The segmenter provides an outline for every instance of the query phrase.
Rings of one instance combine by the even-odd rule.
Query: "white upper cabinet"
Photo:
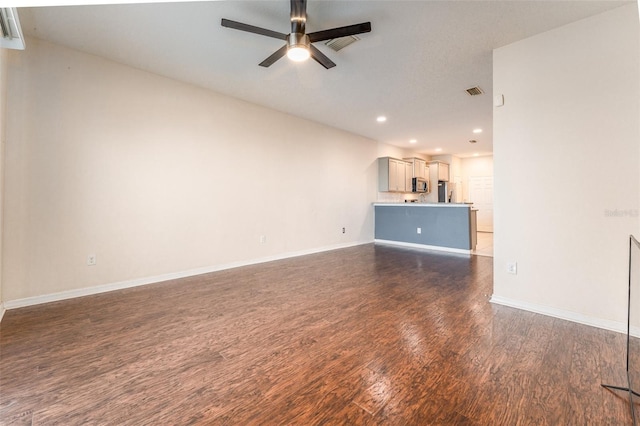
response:
[[[438,171],[438,180],[443,181],[449,181],[449,164],[444,163],[440,163],[440,165]]]
[[[433,180],[449,182],[449,164],[444,162],[436,161],[428,162],[432,181]]]
[[[411,158],[404,158],[405,161],[409,162],[412,166],[411,172],[413,177],[421,178],[426,179],[430,179],[427,172],[426,161],[422,159],[413,157]]]
[[[378,164],[379,192],[411,192],[411,164],[401,160],[390,157],[382,157],[378,159]],[[407,182],[409,186],[407,187]]]
[[[414,165],[412,163],[406,162],[405,165],[405,191],[408,192],[412,192],[412,187],[413,169]]]

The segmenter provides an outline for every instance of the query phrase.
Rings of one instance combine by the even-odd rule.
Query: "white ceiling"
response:
[[[621,1],[342,1],[312,0],[308,2],[307,32],[370,21],[373,32],[359,36],[361,40],[336,53],[320,42],[315,45],[338,65],[328,71],[314,61],[297,64],[283,58],[269,68],[258,67],[258,63],[284,44],[279,40],[221,27],[220,18],[227,18],[285,33],[289,32],[289,0],[273,1],[227,1],[19,8],[20,23],[26,35],[51,41],[139,68],[342,129],[380,141],[432,155],[439,146],[447,153],[465,156],[492,153],[492,49],[628,3]],[[485,91],[484,95],[471,97],[464,90],[477,85]],[[375,119],[382,114],[388,117],[387,123],[378,124]],[[484,129],[480,135],[471,134],[474,128]],[[413,137],[418,144],[408,144]]]

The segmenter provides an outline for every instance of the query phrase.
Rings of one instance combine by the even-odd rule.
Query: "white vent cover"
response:
[[[475,96],[480,95],[484,93],[479,87],[475,86],[476,87],[473,87],[466,89],[466,92],[471,96]]]
[[[329,40],[324,44],[326,45],[335,51],[338,51],[359,40],[361,40],[356,36],[350,36],[342,37],[338,38]]]
[[[18,16],[17,8],[0,8],[0,33],[2,37],[0,40],[0,47],[5,48],[24,50],[25,46],[24,40]]]

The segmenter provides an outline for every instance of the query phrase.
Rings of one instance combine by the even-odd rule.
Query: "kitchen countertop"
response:
[[[460,207],[469,208],[473,205],[469,203],[435,203],[417,202],[413,203],[409,202],[374,202],[373,205],[376,206],[389,206],[412,207],[443,207],[460,208]]]

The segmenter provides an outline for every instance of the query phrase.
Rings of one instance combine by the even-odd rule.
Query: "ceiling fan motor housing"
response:
[[[287,37],[287,44],[289,49],[297,47],[304,48],[308,49],[310,44],[309,36],[303,33],[290,33]]]

